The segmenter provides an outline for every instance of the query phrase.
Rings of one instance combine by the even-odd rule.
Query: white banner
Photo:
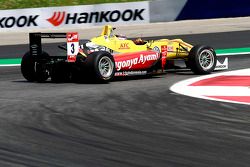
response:
[[[12,29],[27,28],[31,29],[40,28],[54,28],[79,27],[109,24],[113,25],[118,24],[144,23],[149,23],[149,3],[145,1],[143,2],[119,3],[92,5],[71,6],[63,7],[37,8],[28,9],[6,10],[0,10],[0,29]]]

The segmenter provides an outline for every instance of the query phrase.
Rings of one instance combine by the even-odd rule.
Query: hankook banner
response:
[[[31,29],[40,28],[55,28],[78,27],[91,26],[96,25],[113,24],[124,24],[137,23],[135,24],[144,23],[149,23],[149,2],[133,2],[131,3],[115,3],[109,4],[91,5],[73,6],[61,7],[39,8],[26,9],[8,10],[0,10],[0,29],[8,29],[27,28]]]

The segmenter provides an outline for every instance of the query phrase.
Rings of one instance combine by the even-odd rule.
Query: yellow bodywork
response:
[[[180,39],[172,39],[174,40],[165,39],[155,40],[145,41],[145,43],[141,45],[135,44],[134,41],[126,39],[127,38],[122,38],[114,34],[113,33],[114,28],[109,25],[104,26],[104,27],[100,36],[92,38],[91,41],[92,42],[98,45],[103,46],[110,49],[115,52],[120,53],[136,52],[139,51],[153,50],[157,51],[161,53],[163,52],[162,47],[167,47],[167,59],[172,59],[181,58],[186,59],[189,53],[189,52],[193,46],[185,42]]]

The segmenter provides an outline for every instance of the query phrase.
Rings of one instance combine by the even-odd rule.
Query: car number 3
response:
[[[67,54],[70,55],[77,55],[78,54],[79,44],[78,42],[69,42],[71,43],[67,43]]]
[[[75,44],[73,42],[71,45],[71,53],[74,54],[75,52]]]

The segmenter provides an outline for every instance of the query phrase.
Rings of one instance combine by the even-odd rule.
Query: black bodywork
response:
[[[62,38],[66,39],[66,33],[45,33],[37,32],[35,33],[30,33],[29,36],[29,43],[30,55],[36,59],[36,60],[43,59],[45,58],[41,55],[43,55],[42,42],[42,38],[51,39]],[[60,45],[59,48],[66,50],[66,49],[67,48],[62,45]],[[65,56],[61,56],[60,58],[66,58]],[[50,56],[50,58],[53,58],[53,56]],[[59,58],[57,55],[56,58]]]

